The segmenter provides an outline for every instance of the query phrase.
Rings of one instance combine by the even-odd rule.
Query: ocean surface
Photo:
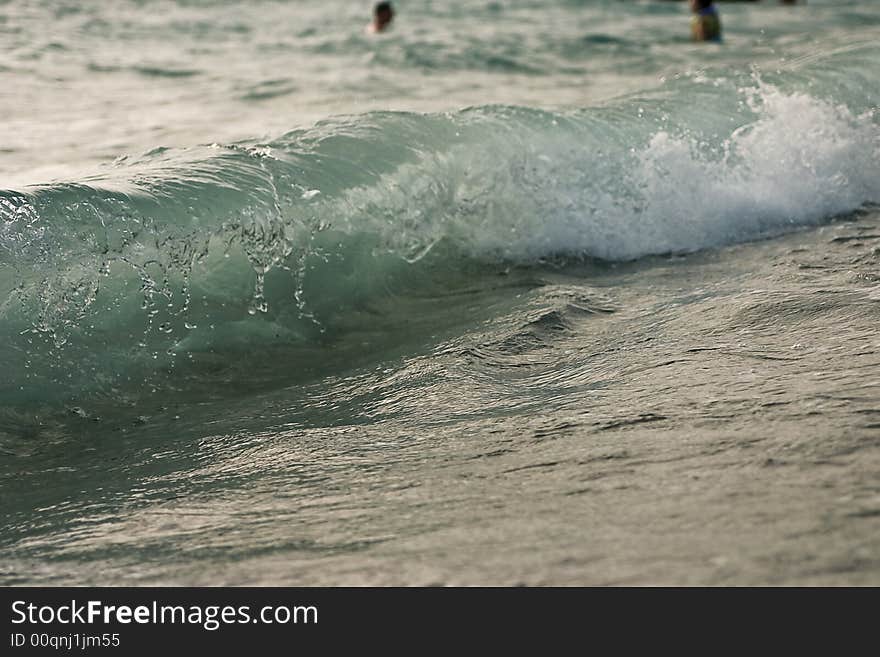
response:
[[[687,3],[657,0],[399,0],[394,30],[375,37],[364,32],[372,3],[347,0],[236,1],[206,0],[7,0],[0,3],[0,584],[204,585],[341,584],[880,584],[880,0],[722,3],[723,44],[691,44]]]

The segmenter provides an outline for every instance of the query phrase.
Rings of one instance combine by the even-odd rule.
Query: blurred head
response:
[[[713,0],[690,0],[690,7],[693,12],[697,12],[701,10],[709,7],[713,4]]]
[[[380,2],[375,5],[373,13],[373,22],[376,29],[381,30],[391,23],[394,15],[393,9],[390,2]]]

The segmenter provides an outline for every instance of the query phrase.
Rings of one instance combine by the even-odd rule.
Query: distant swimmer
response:
[[[712,0],[690,0],[690,4],[691,10],[694,14],[691,21],[691,26],[692,36],[695,41],[709,41],[719,43],[721,42],[721,22],[717,11]]]
[[[390,2],[380,2],[375,5],[373,12],[373,21],[366,27],[369,33],[377,34],[385,31],[390,28],[394,16],[394,12]]]

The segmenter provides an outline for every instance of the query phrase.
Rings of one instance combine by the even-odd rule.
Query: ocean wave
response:
[[[562,113],[520,107],[490,106],[437,115],[385,112],[332,119],[266,143],[251,142],[186,149],[159,148],[138,157],[124,157],[87,178],[0,193],[0,329],[5,341],[1,365],[16,373],[2,393],[16,395],[23,379],[47,377],[60,384],[100,347],[114,356],[91,367],[94,381],[132,379],[182,357],[261,345],[307,343],[372,319],[364,306],[372,299],[453,285],[457,274],[468,267],[528,267],[559,259],[629,260],[653,254],[682,253],[758,239],[817,224],[880,200],[880,129],[875,103],[877,88],[863,68],[879,59],[876,47],[861,46],[759,77],[754,71],[701,73],[670,81],[659,88],[592,108]]]

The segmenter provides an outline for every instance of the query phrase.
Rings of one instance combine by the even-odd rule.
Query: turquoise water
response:
[[[1,581],[10,584],[58,583],[287,584],[877,583],[879,562],[877,255],[880,251],[880,2],[721,3],[724,44],[691,44],[685,2],[400,2],[394,31],[376,37],[364,33],[370,3],[332,2],[8,2],[0,6],[0,368]]]

